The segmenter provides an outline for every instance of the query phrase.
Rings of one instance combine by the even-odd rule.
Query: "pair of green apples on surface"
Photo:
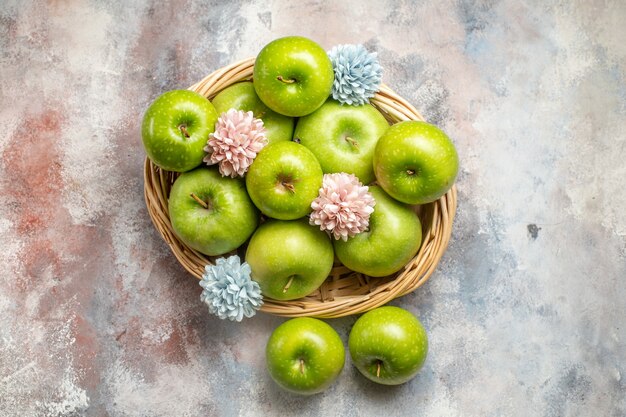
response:
[[[265,296],[280,300],[288,300],[303,297],[318,288],[328,275],[333,265],[335,255],[347,268],[372,276],[386,276],[398,271],[417,253],[421,243],[421,225],[415,212],[408,204],[421,204],[436,200],[452,186],[458,166],[456,152],[450,140],[436,127],[417,121],[401,122],[390,127],[380,112],[370,105],[354,106],[342,105],[328,98],[333,80],[332,66],[325,51],[309,39],[290,37],[276,40],[265,47],[255,61],[254,82],[241,82],[224,89],[211,101],[191,91],[177,90],[163,94],[148,109],[144,117],[142,131],[143,143],[151,160],[164,170],[183,172],[174,183],[169,198],[169,214],[174,232],[188,246],[206,255],[217,256],[234,250],[249,240],[246,259]],[[356,175],[363,184],[379,183],[369,188],[376,201],[367,231],[345,241],[333,241],[323,232],[308,223],[305,218],[321,187],[323,173],[345,172]],[[214,166],[198,168],[206,154],[203,149],[219,115],[232,108],[251,112],[264,123],[269,143],[257,156],[243,179],[223,178]],[[261,224],[259,211],[270,218]]]
[[[428,343],[426,331],[414,315],[403,309],[391,306],[385,306],[367,312],[356,321],[349,334],[348,346],[352,362],[363,375],[374,382],[387,385],[397,385],[407,382],[415,376],[423,365],[427,355]],[[312,318],[296,318],[284,322],[271,334],[266,347],[266,364],[271,377],[279,386],[290,391],[301,394],[314,394],[326,390],[340,374],[345,364],[345,352],[343,344],[337,332],[328,324],[320,320]]]

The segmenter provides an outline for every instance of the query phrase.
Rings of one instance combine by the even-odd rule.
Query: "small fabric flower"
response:
[[[268,143],[264,126],[262,120],[253,117],[253,113],[231,109],[219,116],[214,132],[210,135],[207,145],[204,149],[209,154],[203,159],[208,165],[219,164],[219,170],[222,175],[232,177],[243,176],[260,150]]]
[[[221,319],[227,318],[232,321],[240,322],[244,316],[248,318],[254,316],[263,303],[259,284],[250,278],[251,271],[250,267],[245,261],[242,265],[237,254],[227,258],[218,258],[215,265],[207,265],[200,284],[203,288],[201,299],[209,308],[210,313],[217,315]]]
[[[369,218],[374,209],[375,201],[367,186],[363,186],[355,175],[343,173],[324,174],[322,187],[317,198],[311,203],[312,212],[309,220],[310,224],[319,226],[322,231],[327,231],[333,235],[336,240],[341,239],[345,241],[349,238],[367,229],[369,225]]]
[[[361,105],[369,102],[369,98],[373,97],[378,90],[382,80],[382,69],[378,61],[376,53],[371,53],[362,45],[338,45],[332,48],[328,53],[333,66],[335,76],[332,91],[333,98],[343,104],[354,105]]]

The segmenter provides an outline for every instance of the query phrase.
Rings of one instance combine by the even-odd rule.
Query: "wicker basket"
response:
[[[266,298],[261,311],[286,317],[311,316],[326,318],[338,317],[365,312],[415,290],[428,279],[435,269],[449,242],[456,205],[456,188],[454,187],[438,201],[415,208],[422,222],[423,242],[417,255],[399,272],[389,277],[375,278],[351,271],[339,263],[335,264],[331,274],[317,291],[301,299],[289,301],[278,301]],[[178,174],[162,170],[145,158],[145,199],[149,213],[155,226],[184,268],[197,278],[201,277],[205,266],[216,258],[204,255],[186,246],[173,233],[168,212],[168,198],[171,187]],[[239,81],[252,79],[254,58],[250,58],[219,69],[190,88],[210,99],[223,89]],[[391,123],[406,120],[424,120],[417,110],[390,89],[383,85],[371,102]]]

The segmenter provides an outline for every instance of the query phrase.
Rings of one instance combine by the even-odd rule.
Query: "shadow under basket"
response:
[[[337,262],[329,276],[319,289],[303,298],[289,301],[281,301],[265,298],[261,311],[287,317],[310,316],[324,318],[340,317],[365,312],[415,290],[427,281],[435,269],[449,243],[457,200],[456,187],[454,186],[445,195],[435,202],[415,207],[422,223],[423,239],[419,252],[398,272],[390,276],[379,278],[370,277],[353,271]],[[160,169],[146,157],[144,177],[144,191],[146,204],[153,223],[183,267],[197,278],[201,278],[206,265],[218,258],[204,255],[188,247],[175,236],[171,226],[168,210],[168,199],[171,187],[179,174]],[[254,58],[250,58],[222,68],[209,75],[189,89],[211,99],[223,89],[237,82],[252,79]],[[415,108],[383,84],[379,92],[370,101],[385,117],[391,124],[405,120],[424,120]]]

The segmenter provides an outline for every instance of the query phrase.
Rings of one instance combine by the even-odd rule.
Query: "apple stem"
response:
[[[259,119],[260,119],[265,115],[265,111],[263,111],[261,112],[256,115],[254,115],[254,118]]]
[[[345,140],[353,146],[358,150],[359,149],[359,145],[357,141],[354,139],[346,135]]]
[[[303,375],[304,371],[304,361],[301,357],[300,359],[300,371]]]
[[[208,207],[210,206],[206,202],[199,198],[196,194],[192,193],[190,195],[192,198],[206,209],[210,208]]]
[[[415,170],[411,169],[407,169],[406,172],[409,175],[415,175]]]
[[[293,281],[294,277],[293,274],[289,279],[287,283],[283,289],[283,293],[286,293],[287,291],[290,287]]]
[[[190,134],[188,133],[186,125],[182,124],[180,126],[179,124],[179,129],[183,134],[185,138],[189,138],[190,136]]]
[[[282,185],[286,188],[292,193],[295,193],[295,188],[293,184],[286,182],[281,182]]]
[[[376,377],[378,378],[380,377],[381,363],[380,361],[377,361],[377,366]]]
[[[279,75],[278,77],[277,75],[277,80],[278,80],[284,83],[289,84],[295,83],[297,81],[294,79],[286,79]]]

